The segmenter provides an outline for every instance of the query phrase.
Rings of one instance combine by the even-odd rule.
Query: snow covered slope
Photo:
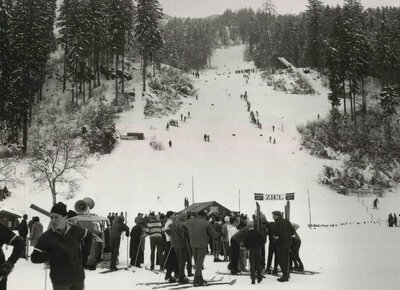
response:
[[[278,194],[295,191],[295,199],[291,204],[291,219],[300,225],[299,233],[303,240],[300,254],[307,269],[321,271],[320,275],[311,276],[293,275],[289,283],[280,284],[270,275],[261,285],[251,286],[249,277],[239,277],[235,286],[222,286],[218,289],[243,289],[273,287],[280,289],[335,290],[396,289],[399,284],[400,232],[397,228],[387,228],[384,221],[389,212],[399,212],[400,207],[398,194],[390,193],[380,201],[380,210],[371,211],[372,197],[360,199],[339,195],[328,188],[317,183],[317,178],[324,165],[335,161],[317,159],[299,148],[296,125],[324,116],[329,112],[327,92],[321,85],[317,95],[292,95],[274,91],[263,82],[258,73],[251,74],[248,84],[241,74],[235,74],[235,70],[253,68],[253,64],[242,62],[243,46],[217,50],[211,64],[215,69],[201,72],[200,78],[195,80],[199,99],[184,99],[183,109],[174,116],[157,119],[144,119],[142,111],[145,101],[138,99],[134,110],[122,114],[117,127],[122,134],[129,132],[143,132],[146,139],[142,141],[122,141],[112,153],[93,161],[79,196],[66,202],[70,208],[78,198],[89,196],[96,201],[95,213],[106,215],[110,212],[128,211],[128,225],[132,227],[134,217],[139,212],[175,210],[182,210],[184,197],[191,199],[193,176],[195,202],[215,200],[232,210],[239,210],[239,190],[241,211],[252,216],[255,209],[254,192]],[[143,286],[133,286],[139,282],[163,280],[150,271],[139,269],[134,273],[122,271],[102,276],[95,271],[87,272],[86,290],[119,289],[150,289]],[[25,281],[29,281],[29,289],[44,289],[44,271],[42,266],[20,260],[10,278],[9,289],[27,289]],[[26,186],[21,188],[19,196],[11,198],[8,203],[23,213],[36,214],[28,209],[29,203],[50,204],[50,194],[32,192],[28,181]],[[239,97],[246,91],[251,105],[251,110],[258,112],[262,130],[251,124],[245,101]],[[270,221],[272,210],[283,210],[284,201],[261,201],[261,208]],[[206,260],[205,278],[213,276],[216,270],[226,270],[225,263],[213,263],[209,255]],[[152,138],[162,142],[166,150],[156,152],[149,144]],[[309,230],[308,191],[310,196],[312,223],[326,226]],[[126,265],[126,239],[121,244],[121,265]],[[165,128],[168,120],[173,118],[179,121],[179,127],[171,127],[167,132]],[[180,114],[187,115],[189,111],[191,117],[184,122],[180,120]],[[145,263],[149,262],[149,246],[146,244]],[[203,134],[210,134],[210,142],[203,142]],[[270,137],[276,140],[276,144],[268,142]],[[172,140],[172,148],[168,147],[168,140]]]

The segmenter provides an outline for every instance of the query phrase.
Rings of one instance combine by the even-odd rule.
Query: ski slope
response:
[[[234,72],[238,69],[254,68],[253,64],[242,61],[243,46],[216,50],[212,63],[213,69],[202,71],[199,79],[194,79],[198,92],[198,98],[183,99],[184,104],[176,115],[163,118],[144,118],[143,111],[145,100],[137,99],[134,110],[122,113],[118,122],[118,130],[122,134],[129,132],[143,132],[146,139],[142,141],[121,141],[112,154],[93,159],[80,193],[75,198],[64,200],[70,208],[78,199],[89,196],[95,200],[96,206],[94,210],[97,214],[105,216],[110,212],[128,212],[128,224],[131,228],[137,212],[182,210],[185,196],[198,202],[215,200],[232,210],[240,210],[250,216],[255,212],[254,193],[282,194],[288,192],[295,192],[295,200],[291,202],[291,220],[300,225],[299,233],[302,239],[300,254],[306,269],[322,272],[314,276],[292,275],[290,282],[281,284],[272,276],[268,276],[260,285],[250,285],[249,277],[238,277],[235,286],[219,286],[219,289],[243,289],[273,287],[280,289],[334,290],[397,289],[399,283],[400,229],[386,227],[385,220],[389,212],[400,213],[399,193],[387,193],[385,198],[380,200],[380,210],[371,210],[373,197],[343,196],[318,183],[317,179],[324,165],[339,162],[315,158],[300,148],[296,126],[327,115],[330,107],[327,98],[327,91],[317,81],[311,80],[318,95],[293,95],[274,91],[263,82],[259,73],[251,74],[248,84],[243,76]],[[144,269],[137,269],[135,273],[121,271],[103,276],[94,271],[86,271],[86,290],[119,289],[151,289],[144,286],[134,286],[140,282],[158,281],[164,278]],[[21,260],[17,265],[9,280],[9,289],[25,289],[28,280],[30,289],[44,289],[45,273],[42,266]],[[27,185],[18,187],[19,195],[11,197],[7,205],[31,216],[39,215],[28,208],[31,202],[44,206],[50,205],[50,194],[32,188],[29,179],[25,178]],[[204,278],[214,276],[217,270],[226,271],[226,263],[213,263],[211,255],[206,257]],[[270,221],[272,210],[283,210],[285,201],[260,201],[261,209]],[[245,101],[239,97],[246,91],[251,105],[251,110],[258,111],[262,130],[251,124]],[[164,143],[165,150],[155,152],[149,144],[153,138]],[[126,266],[126,239],[121,242],[120,257],[121,266]],[[311,223],[328,226],[308,229],[309,211],[308,196],[310,197]],[[169,119],[179,120],[179,127],[172,127],[167,131],[165,127]],[[149,263],[149,245],[146,244],[145,263]],[[180,121],[180,114],[192,116],[185,122]],[[210,134],[210,142],[204,142],[203,134]],[[277,141],[275,145],[269,142],[269,136]],[[48,221],[45,217],[40,216],[44,226]],[[140,82],[135,87],[140,97]],[[172,140],[172,148],[168,147],[168,140]],[[224,281],[228,281],[231,277],[225,276]]]

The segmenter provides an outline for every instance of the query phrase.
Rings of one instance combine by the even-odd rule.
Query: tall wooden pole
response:
[[[311,220],[311,213],[310,200],[309,189],[307,189],[308,197],[309,214],[309,226],[311,229],[311,223],[312,225]]]
[[[192,175],[192,205],[194,202],[194,178]]]

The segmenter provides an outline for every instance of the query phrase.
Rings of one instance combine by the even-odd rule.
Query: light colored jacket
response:
[[[43,234],[43,225],[39,222],[41,221],[36,221],[36,222],[32,224],[32,227],[30,235],[31,246],[35,246],[39,237]]]

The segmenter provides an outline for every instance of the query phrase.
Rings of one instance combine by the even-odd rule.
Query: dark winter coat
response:
[[[139,245],[141,244],[140,239],[141,241],[141,237],[143,230],[143,225],[139,223],[132,228],[130,235],[131,239],[130,244],[130,257],[131,259],[136,257],[136,254],[138,250]]]
[[[1,223],[0,224],[0,265],[4,263],[6,261],[14,266],[16,262],[20,257],[24,251],[25,247],[25,245],[24,241],[7,227]],[[13,249],[11,254],[9,258],[6,260],[5,257],[2,247],[4,244],[13,246]]]
[[[66,285],[78,283],[83,281],[85,277],[83,266],[86,264],[87,258],[90,253],[92,238],[92,234],[86,229],[79,226],[67,224],[67,229],[64,235],[50,229],[40,236],[31,257],[32,263],[42,263],[49,262],[50,268],[50,276],[51,280],[54,285]]]
[[[216,233],[216,235],[215,239],[219,239],[220,240],[222,236],[222,227],[221,223],[216,222],[215,221],[212,225]]]
[[[20,237],[22,237],[23,239],[27,239],[26,238],[28,234],[28,227],[27,222],[24,218],[18,226],[17,229]]]
[[[111,240],[120,239],[121,235],[122,232],[126,232],[126,236],[129,236],[129,227],[125,224],[123,223],[123,219],[119,217],[118,217],[116,221],[114,223],[111,228],[111,232],[110,236]]]
[[[248,250],[261,248],[264,244],[264,240],[261,233],[253,228],[252,228],[248,230],[243,241],[244,246],[248,249]]]
[[[274,236],[278,237],[277,242],[278,249],[279,248],[290,248],[291,246],[291,237],[296,234],[295,233],[294,227],[292,225],[288,220],[282,218],[278,218],[275,222]]]
[[[243,227],[237,232],[232,236],[232,240],[233,238],[238,244],[242,243],[246,236],[248,231],[254,226],[247,225]]]
[[[190,243],[192,248],[207,248],[210,238],[214,238],[216,235],[215,231],[210,223],[203,217],[198,216],[191,219],[184,223],[184,227],[186,228],[189,235]]]
[[[181,213],[170,226],[171,240],[171,245],[176,249],[184,249],[188,247],[187,245],[187,241],[188,235],[186,228],[185,229],[184,224],[186,220],[186,213]]]

